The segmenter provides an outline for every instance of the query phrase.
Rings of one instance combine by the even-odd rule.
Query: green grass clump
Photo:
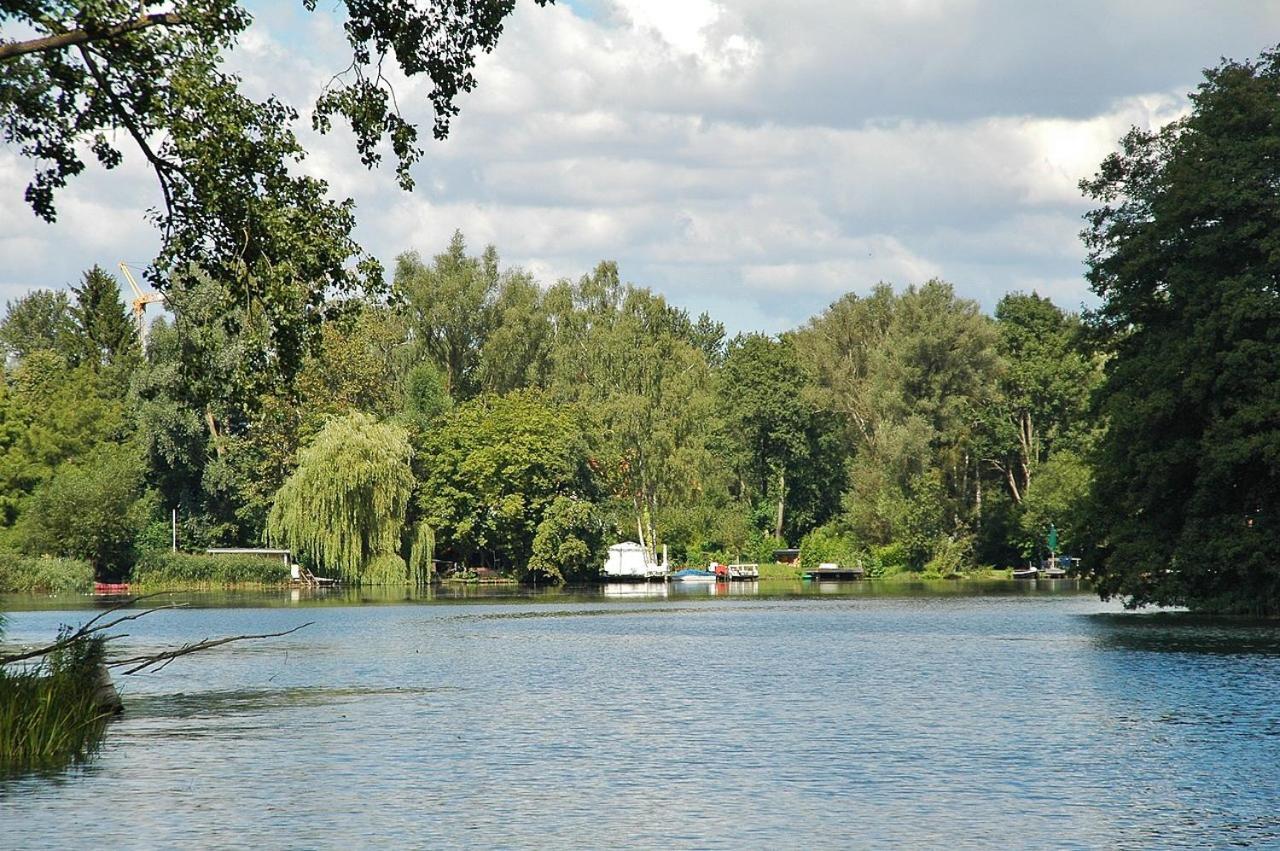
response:
[[[215,555],[174,552],[159,550],[144,553],[135,565],[131,575],[131,583],[139,586],[192,588],[249,585],[275,585],[287,582],[290,577],[289,569],[280,558],[250,555]]]
[[[39,770],[58,770],[89,758],[99,747],[107,719],[114,713],[111,708],[100,706],[97,692],[100,665],[103,659],[103,638],[78,640],[46,656],[39,664],[21,667],[0,668],[0,776]],[[59,641],[70,635],[70,628],[63,627]]]
[[[777,562],[759,563],[759,578],[763,580],[797,580],[801,578],[803,570],[798,564],[785,564]]]
[[[0,593],[82,593],[92,590],[94,579],[93,569],[87,561],[78,559],[43,556],[31,556],[10,552],[0,552]]]

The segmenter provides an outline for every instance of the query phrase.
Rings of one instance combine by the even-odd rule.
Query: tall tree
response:
[[[826,392],[826,404],[848,418],[852,455],[849,491],[844,495],[846,522],[866,543],[881,544],[910,539],[913,560],[918,566],[932,558],[933,550],[975,533],[982,516],[983,487],[981,453],[983,414],[989,408],[996,384],[998,364],[995,326],[972,301],[957,298],[950,284],[934,280],[895,295],[888,286],[879,286],[868,297],[846,296],[797,334],[797,349]]]
[[[86,363],[94,367],[126,364],[138,358],[141,353],[137,329],[121,299],[118,281],[99,266],[95,266],[83,275],[82,284],[71,288],[76,300],[69,310],[74,332],[71,339],[70,358],[72,363]]]
[[[464,400],[478,393],[480,355],[493,324],[493,303],[500,284],[497,251],[490,245],[480,257],[467,257],[463,234],[459,231],[454,234],[446,251],[436,256],[428,266],[415,251],[398,256],[395,273],[395,291],[403,301],[415,342],[423,356],[433,361],[443,371],[447,390],[455,399]]]
[[[366,414],[356,412],[329,422],[301,454],[297,468],[277,494],[267,523],[271,536],[313,559],[317,565],[350,581],[371,584],[405,584],[409,579],[406,563],[399,553],[413,478],[410,463],[412,453],[406,432],[398,426],[378,423]]]
[[[62,464],[86,457],[102,444],[119,441],[126,430],[126,415],[119,381],[85,363],[70,369],[63,357],[51,350],[38,350],[28,355],[8,376],[0,402],[0,525],[14,522],[30,494],[49,479]]]
[[[486,394],[453,408],[437,426],[424,434],[420,461],[423,471],[418,499],[423,519],[437,531],[437,544],[467,559],[476,557],[488,564],[526,575],[530,569],[555,578],[581,568],[587,559],[575,544],[562,552],[570,563],[555,562],[569,537],[581,541],[593,539],[587,529],[574,534],[573,529],[593,518],[570,504],[593,501],[597,492],[582,422],[571,408],[557,405],[535,391],[519,391],[500,397]],[[537,540],[537,560],[531,562]]]
[[[550,366],[551,322],[541,288],[528,274],[517,273],[504,276],[493,304],[492,328],[483,345],[479,365],[480,377],[485,390],[499,394],[527,387],[546,387]]]
[[[126,577],[134,559],[133,546],[139,529],[149,519],[143,494],[143,465],[137,447],[130,444],[100,444],[87,457],[67,462],[34,493],[17,529],[17,539],[23,548],[31,553],[77,557],[89,560],[97,577],[113,582]]]
[[[242,95],[240,78],[226,71],[223,62],[252,21],[248,10],[233,0],[104,0],[92,3],[41,0],[0,5],[0,125],[5,139],[36,164],[25,198],[39,218],[55,220],[55,194],[84,169],[86,149],[108,170],[123,162],[118,139],[128,139],[156,176],[164,201],[153,217],[163,236],[161,253],[147,275],[163,291],[170,275],[196,267],[232,287],[235,304],[254,306],[267,316],[272,342],[289,374],[300,365],[301,346],[316,330],[332,293],[381,286],[381,267],[354,244],[352,201],[330,199],[326,183],[297,173],[296,165],[306,154],[291,129],[298,109],[273,97],[259,103]],[[402,118],[384,69],[396,66],[410,79],[425,81],[437,139],[446,136],[459,94],[474,89],[476,56],[493,49],[515,0],[366,2],[346,0],[344,29],[353,61],[324,86],[312,112],[314,129],[327,133],[335,116],[349,122],[361,161],[372,168],[388,146],[396,158],[399,184],[411,188],[410,166],[421,156],[417,127]],[[302,0],[309,12],[316,9],[315,0]]]
[[[622,284],[615,264],[605,261],[575,284],[563,281],[547,291],[546,302],[552,325],[550,388],[554,398],[582,403],[599,424],[601,458],[608,459],[601,471],[611,495],[631,506],[631,520],[619,525],[636,529],[646,545],[655,546],[659,537],[658,520],[669,506],[700,499],[708,483],[708,470],[715,462],[709,447],[714,428],[711,372],[702,351],[694,344],[693,326],[687,315],[648,290]]]
[[[996,400],[992,428],[996,432],[991,462],[1003,476],[1014,504],[1021,504],[1036,469],[1062,441],[1068,441],[1087,424],[1088,399],[1100,376],[1099,364],[1082,349],[1079,318],[1065,313],[1050,301],[1035,294],[1011,293],[1003,297],[996,308],[998,339],[997,346],[1001,359],[1000,396]]]
[[[741,479],[747,487],[746,497],[770,501],[773,506],[771,532],[777,538],[789,537],[798,541],[810,528],[825,521],[837,506],[844,470],[835,437],[834,416],[818,409],[809,376],[796,357],[792,342],[754,334],[732,340],[718,374],[718,399],[722,425],[736,451]]]
[[[5,317],[0,323],[0,343],[5,355],[21,360],[34,351],[49,350],[66,354],[73,328],[68,297],[65,292],[37,288],[16,300],[7,302]]]
[[[1275,155],[1280,137],[1280,52],[1272,50],[1249,62],[1228,61],[1209,71],[1191,99],[1191,113],[1157,131],[1132,130],[1082,189],[1100,205],[1088,214],[1089,281],[1103,303],[1092,320],[1111,351],[1100,395],[1101,412],[1109,424],[1095,463],[1093,531],[1101,548],[1093,566],[1103,596],[1122,596],[1132,604],[1180,604],[1204,609],[1274,614],[1280,612],[1280,565],[1272,555],[1280,522],[1280,336],[1280,192],[1280,162]]]

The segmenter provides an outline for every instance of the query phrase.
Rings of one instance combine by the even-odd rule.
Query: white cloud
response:
[[[478,90],[462,97],[449,141],[432,143],[423,85],[396,79],[397,95],[407,116],[423,124],[426,156],[415,170],[417,192],[399,192],[390,163],[371,173],[360,165],[344,127],[318,139],[301,119],[298,133],[312,153],[303,170],[327,180],[336,196],[356,198],[360,241],[386,263],[406,248],[434,254],[461,228],[474,250],[493,242],[509,264],[524,266],[545,282],[586,273],[599,259],[618,259],[624,278],[659,290],[692,311],[709,310],[735,330],[758,327],[773,331],[801,322],[846,289],[862,291],[881,279],[904,285],[938,275],[990,308],[1006,289],[1038,289],[1073,307],[1089,299],[1081,274],[1080,215],[1087,207],[1077,188],[1131,125],[1156,126],[1181,114],[1200,67],[1223,55],[1250,56],[1264,47],[1260,34],[1280,27],[1280,1],[1215,6],[1211,16],[1197,0],[1145,0],[1029,6],[1006,0],[851,0],[841,5],[805,0],[595,0],[590,10],[520,3],[496,51],[477,64]],[[59,224],[44,226],[19,204],[30,166],[0,150],[0,293],[67,283],[89,264],[150,257],[158,241],[142,216],[158,197],[151,179],[134,157],[116,174],[90,170],[63,193]],[[343,64],[341,25],[331,16],[268,5],[232,60],[255,97],[275,91],[302,108]]]

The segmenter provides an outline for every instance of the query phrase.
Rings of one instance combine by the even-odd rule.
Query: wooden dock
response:
[[[865,570],[860,566],[847,567],[833,564],[823,564],[816,568],[805,570],[802,574],[803,578],[813,580],[842,581],[865,579]]]

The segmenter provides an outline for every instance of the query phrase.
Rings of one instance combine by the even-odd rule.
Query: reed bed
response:
[[[11,775],[34,771],[59,770],[89,758],[99,746],[111,709],[100,707],[99,674],[104,652],[104,638],[93,637],[73,642],[45,656],[39,663],[0,668],[0,775]],[[71,635],[70,628],[64,627],[59,640]]]

